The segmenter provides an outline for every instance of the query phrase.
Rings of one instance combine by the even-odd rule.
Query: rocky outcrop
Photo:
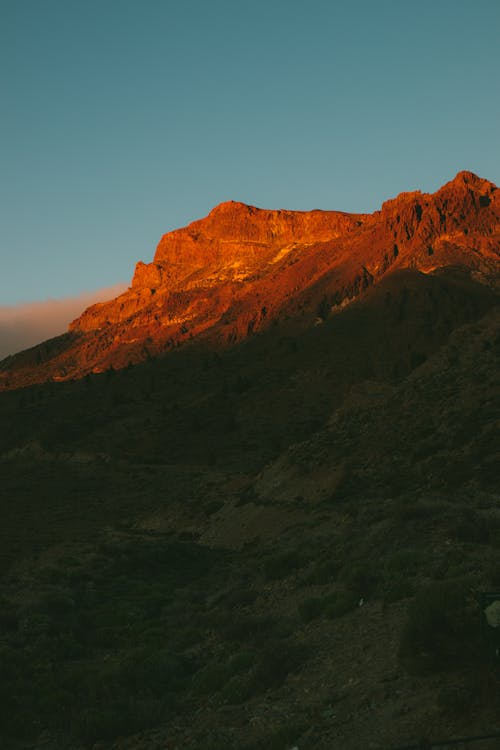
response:
[[[243,282],[253,274],[264,273],[266,266],[272,266],[290,254],[294,257],[302,246],[332,241],[351,232],[362,223],[364,216],[331,211],[269,211],[232,201],[218,205],[206,218],[194,222],[187,227],[167,233],[160,240],[152,263],[146,264],[142,262],[137,263],[130,290],[111,302],[93,306],[69,326],[71,330],[90,330],[125,320],[150,303],[156,308],[164,306],[166,294],[199,288],[216,287],[223,282]],[[166,311],[162,308],[162,320]]]
[[[140,361],[200,336],[219,346],[230,345],[287,316],[299,313],[310,323],[340,309],[393,270],[409,267],[429,273],[446,266],[462,266],[478,280],[493,286],[498,283],[500,256],[500,192],[493,183],[462,171],[433,195],[417,192],[404,193],[382,205],[381,210],[369,215],[316,210],[312,211],[265,210],[232,201],[220,204],[206,217],[162,236],[151,263],[138,262],[130,288],[112,301],[91,306],[70,325],[67,349],[52,355],[50,346],[37,356],[37,367],[28,366],[22,356],[3,362],[3,387],[53,378],[64,379]]]

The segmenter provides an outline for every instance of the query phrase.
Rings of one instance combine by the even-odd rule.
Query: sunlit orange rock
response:
[[[233,201],[220,204],[206,217],[162,236],[152,263],[138,262],[130,288],[115,299],[91,306],[71,324],[67,336],[3,361],[0,384],[5,388],[52,378],[63,379],[79,377],[89,372],[125,366],[162,353],[184,342],[201,338],[215,346],[228,346],[287,316],[299,314],[312,325],[321,311],[323,315],[339,309],[394,270],[409,267],[426,272],[448,266],[462,266],[485,284],[497,285],[500,260],[500,192],[493,183],[462,171],[435,193],[408,192],[384,203],[380,210],[370,215],[315,210],[307,211],[264,210]]]

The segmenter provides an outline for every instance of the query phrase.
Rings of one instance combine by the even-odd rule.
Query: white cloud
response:
[[[84,309],[92,304],[114,298],[127,289],[128,285],[124,283],[120,283],[113,286],[90,292],[85,292],[74,297],[31,302],[8,306],[0,306],[0,360],[9,355],[30,347],[65,332],[70,322],[80,315]]]

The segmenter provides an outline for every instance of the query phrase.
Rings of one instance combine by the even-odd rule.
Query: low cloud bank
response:
[[[69,323],[81,314],[85,308],[92,304],[114,298],[125,290],[128,285],[123,283],[91,292],[85,292],[75,297],[26,303],[8,306],[0,306],[0,360],[10,355],[35,345],[43,341],[63,333],[67,330]]]

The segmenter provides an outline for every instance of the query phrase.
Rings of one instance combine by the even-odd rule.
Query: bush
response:
[[[0,593],[0,630],[13,631],[17,630],[18,622],[18,613],[14,606],[4,597]]]
[[[119,734],[120,728],[123,724],[122,715],[118,712],[109,709],[97,708],[92,708],[84,711],[75,723],[76,734],[85,742],[93,742],[99,740],[112,739]]]
[[[324,598],[315,597],[311,597],[299,603],[298,610],[300,618],[305,622],[309,622],[323,615],[325,604]]]
[[[155,726],[164,716],[164,708],[160,701],[152,699],[133,700],[113,702],[106,707],[102,706],[87,709],[75,718],[73,730],[82,740],[89,743],[99,741],[113,740],[121,736],[125,736]]]
[[[192,668],[186,657],[175,654],[166,649],[156,650],[141,648],[127,655],[119,666],[118,677],[120,684],[133,691],[140,693],[148,693],[158,696],[177,691],[183,687],[192,673]]]
[[[242,703],[250,698],[254,691],[254,685],[251,676],[245,675],[236,675],[225,685],[219,693],[218,698],[220,702],[225,705],[237,705]]]
[[[64,616],[73,610],[75,606],[75,603],[71,596],[65,591],[54,591],[46,594],[42,603],[47,612],[53,617]]]
[[[224,507],[224,501],[212,500],[205,504],[203,508],[204,513],[208,516],[215,514],[219,510]]]
[[[351,592],[359,598],[369,596],[374,590],[378,582],[378,577],[373,568],[373,565],[366,562],[359,561],[349,564],[344,567],[341,573],[341,579],[346,589]]]
[[[232,609],[236,607],[245,607],[253,603],[258,598],[258,593],[252,589],[239,586],[232,589],[221,597],[217,603],[222,605],[229,609]]]
[[[458,541],[476,543],[487,543],[491,541],[492,537],[496,536],[498,529],[498,523],[493,524],[491,519],[486,518],[473,509],[466,507],[460,509],[455,520],[451,531],[453,535]]]
[[[259,643],[268,640],[270,634],[275,632],[278,628],[278,622],[276,618],[271,616],[241,616],[226,624],[221,630],[224,636],[230,640],[242,642],[249,641]]]
[[[281,579],[286,577],[305,564],[304,556],[297,550],[293,551],[288,551],[276,554],[268,558],[264,564],[264,573],[267,580],[274,580]]]
[[[210,741],[192,744],[186,750],[234,750],[234,746],[230,743],[224,740],[214,742]]]
[[[357,608],[359,602],[359,598],[356,592],[348,591],[340,591],[327,597],[324,610],[325,614],[328,618],[333,619],[340,617]]]
[[[217,662],[211,662],[198,672],[193,679],[193,691],[199,694],[209,694],[215,692],[223,687],[227,683],[231,676],[231,670],[228,664]]]
[[[378,588],[379,592],[386,603],[394,602],[414,595],[415,591],[415,577],[425,566],[426,561],[420,551],[409,549],[403,549],[395,552],[386,559],[383,572],[384,580],[380,584]]]
[[[298,609],[299,615],[304,622],[309,622],[314,619],[324,616],[333,619],[340,617],[356,608],[359,602],[359,597],[355,592],[349,591],[338,591],[323,597],[312,597],[305,600],[299,604]]]
[[[289,750],[309,728],[307,724],[303,723],[292,723],[281,727],[275,730],[266,737],[261,739],[256,743],[246,747],[245,750]]]
[[[255,688],[255,692],[260,692],[272,688],[277,688],[283,683],[289,673],[297,670],[303,662],[305,657],[305,649],[299,645],[283,642],[271,641],[266,646],[261,653],[257,664],[253,674],[253,684]]]
[[[399,574],[403,574],[409,576],[415,575],[418,571],[424,562],[422,553],[417,550],[409,549],[402,549],[393,553],[386,561],[385,566],[385,570],[388,575]]]
[[[315,563],[314,567],[304,577],[302,582],[306,585],[323,585],[332,582],[337,576],[340,566],[338,560],[334,559]]]
[[[232,672],[235,673],[246,671],[252,667],[255,663],[256,659],[256,655],[254,651],[243,650],[234,654],[230,661],[229,665]]]
[[[477,642],[477,633],[479,629],[477,615],[469,599],[469,592],[467,584],[464,580],[452,580],[440,582],[434,582],[419,592],[409,607],[406,623],[401,634],[399,653],[401,657],[423,667],[440,669],[467,659],[475,649]]]
[[[408,577],[404,574],[398,574],[396,573],[387,578],[384,584],[381,592],[383,600],[386,603],[396,602],[414,595],[415,591],[415,585],[413,581],[408,579]]]

